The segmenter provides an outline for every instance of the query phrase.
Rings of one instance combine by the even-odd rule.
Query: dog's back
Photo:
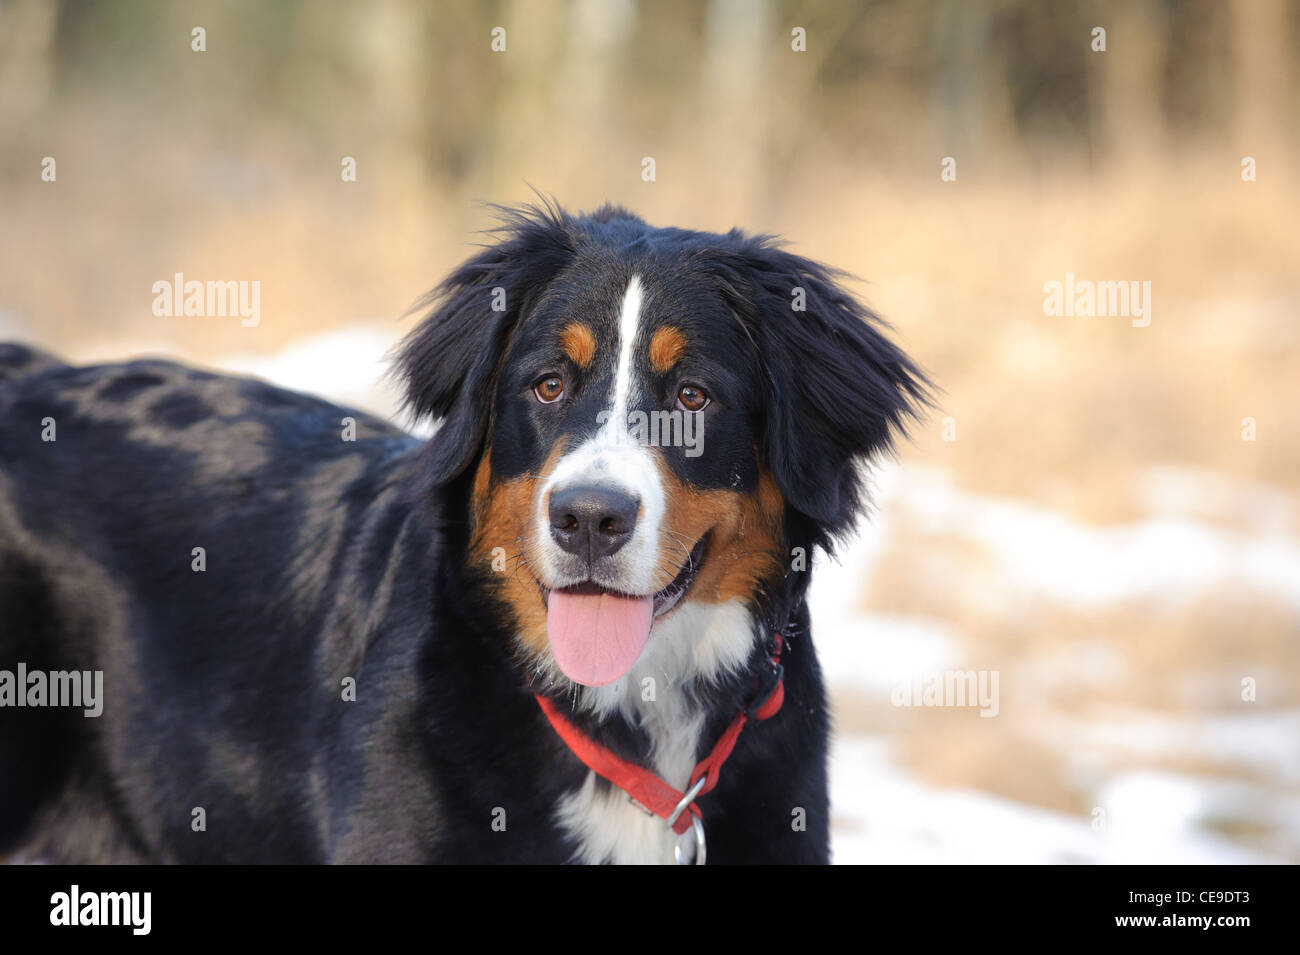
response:
[[[36,854],[89,860],[183,857],[167,847],[182,833],[193,835],[196,807],[266,829],[248,844],[262,845],[266,859],[316,855],[320,807],[301,806],[302,781],[322,771],[312,747],[285,744],[318,736],[310,726],[337,718],[341,678],[356,671],[368,634],[389,610],[395,560],[419,566],[415,538],[402,532],[416,516],[402,489],[414,441],[375,419],[249,379],[230,378],[154,360],[76,369],[23,346],[0,345],[0,669],[13,674],[100,673],[109,704],[96,717],[14,687],[24,698],[0,709],[0,852],[24,835]],[[220,858],[228,840],[191,840],[189,858]],[[153,831],[136,831],[122,820],[149,820]],[[392,611],[410,614],[409,594]],[[371,619],[353,619],[359,606]]]

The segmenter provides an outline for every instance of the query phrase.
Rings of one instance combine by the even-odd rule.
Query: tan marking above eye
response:
[[[656,372],[664,373],[680,360],[686,349],[686,340],[681,330],[673,326],[663,326],[656,330],[651,337],[648,354],[651,366]]]
[[[561,333],[560,342],[562,350],[574,364],[580,368],[587,368],[594,359],[597,348],[596,340],[593,331],[587,326],[578,322],[572,322],[565,327]]]

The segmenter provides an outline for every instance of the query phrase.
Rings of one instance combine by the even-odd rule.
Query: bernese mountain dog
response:
[[[381,420],[263,383],[152,360],[76,368],[19,344],[0,347],[0,850],[14,858],[66,862],[826,863],[830,856],[827,778],[828,707],[806,607],[814,548],[828,549],[851,528],[864,502],[863,462],[885,451],[928,398],[925,378],[830,269],[786,251],[770,237],[653,227],[618,207],[578,216],[546,204],[505,210],[491,241],[430,294],[426,315],[395,354],[412,412],[440,422],[431,440],[419,440]],[[98,715],[55,692],[78,681],[103,685]]]

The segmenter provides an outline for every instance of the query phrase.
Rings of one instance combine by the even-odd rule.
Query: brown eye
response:
[[[687,384],[679,389],[677,397],[677,407],[689,412],[698,412],[708,405],[710,400],[708,393],[698,386]]]
[[[546,404],[553,403],[561,398],[564,392],[564,382],[559,376],[549,376],[540,380],[534,387],[534,393],[539,401]]]

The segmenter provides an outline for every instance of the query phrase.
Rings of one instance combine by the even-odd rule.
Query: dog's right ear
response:
[[[398,347],[395,371],[405,382],[405,407],[417,417],[431,416],[443,420],[426,457],[426,480],[432,485],[444,484],[462,474],[479,455],[491,425],[492,399],[498,368],[513,329],[547,285],[572,259],[576,243],[566,215],[556,207],[529,207],[501,210],[502,225],[493,232],[500,240],[462,264],[417,306],[430,311]]]

